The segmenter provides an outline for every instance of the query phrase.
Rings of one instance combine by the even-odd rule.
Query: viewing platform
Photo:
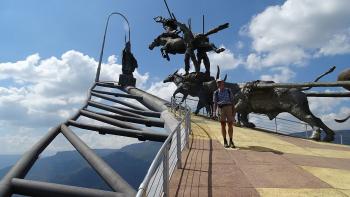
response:
[[[173,172],[169,186],[170,196],[276,196],[312,196],[339,197],[350,196],[350,147],[341,145],[319,142],[244,128],[234,127],[234,135],[235,149],[224,148],[219,122],[203,118],[199,116],[192,116],[191,126],[192,130],[189,141],[189,149],[185,148],[182,154],[182,166]]]

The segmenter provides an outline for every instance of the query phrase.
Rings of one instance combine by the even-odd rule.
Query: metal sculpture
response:
[[[256,89],[256,84],[272,84],[275,82],[258,81],[254,81],[246,84],[238,95],[238,101],[235,106],[236,111],[242,114],[241,120],[245,126],[250,127],[254,127],[254,124],[250,123],[247,118],[248,114],[253,112],[267,115],[270,120],[274,119],[278,114],[283,112],[287,112],[302,121],[306,122],[312,127],[314,132],[310,138],[316,140],[320,140],[320,135],[321,129],[327,134],[323,139],[323,141],[329,142],[334,140],[334,132],[323,123],[321,119],[312,114],[310,110],[307,98],[305,93],[295,88],[278,88],[260,89]]]
[[[131,32],[129,23],[126,17],[122,14],[118,12],[113,12],[108,16],[105,27],[104,35],[99,58],[99,61],[96,73],[95,82],[97,82],[99,81],[101,68],[103,55],[104,53],[104,49],[106,38],[108,28],[110,19],[113,15],[118,15],[122,17],[126,22],[128,26],[128,39],[130,43],[131,36]]]
[[[189,74],[190,66],[190,60],[192,61],[195,68],[196,73],[199,74],[200,70],[200,65],[203,61],[206,71],[206,75],[210,77],[210,62],[208,57],[206,53],[210,51],[215,51],[216,53],[220,53],[224,51],[224,48],[219,48],[209,41],[209,36],[229,27],[229,23],[226,23],[215,28],[211,30],[204,34],[204,26],[203,29],[203,33],[199,34],[194,34],[191,29],[190,24],[187,27],[187,25],[176,20],[175,16],[170,10],[165,0],[164,1],[166,6],[168,10],[170,17],[168,20],[160,16],[154,18],[155,22],[162,23],[165,30],[165,32],[160,35],[149,45],[149,49],[152,50],[156,47],[161,46],[161,55],[169,61],[170,59],[169,54],[185,54],[184,60],[185,66],[185,75]],[[181,31],[184,36],[178,36]],[[196,57],[195,50],[197,50],[197,55]],[[203,21],[204,24],[204,18]]]
[[[131,46],[130,39],[129,41],[125,43],[125,47],[122,52],[122,74],[119,75],[119,85],[124,86],[135,86],[136,84],[136,80],[133,76],[134,69],[135,70],[138,66],[138,64],[136,59],[131,51]]]
[[[337,81],[350,81],[350,69],[346,69],[342,71],[338,76]],[[350,90],[350,86],[344,86],[342,87],[348,90]]]
[[[208,77],[205,73],[200,72],[199,74],[194,72],[184,76],[178,73],[178,70],[171,74],[163,81],[164,83],[173,82],[177,87],[173,94],[173,99],[179,92],[183,95],[182,99],[180,103],[182,103],[187,97],[189,95],[193,97],[198,97],[199,99],[196,109],[195,114],[199,114],[197,113],[201,110],[204,106],[211,117],[212,113],[212,93],[207,93],[209,92],[207,88],[202,84],[209,81],[215,81],[219,76],[220,70],[218,66],[217,68],[217,74],[216,78],[212,77],[213,76]]]

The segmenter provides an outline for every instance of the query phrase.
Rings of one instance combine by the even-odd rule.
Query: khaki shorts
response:
[[[221,114],[220,121],[223,122],[230,122],[230,123],[234,122],[233,111],[233,106],[231,105],[227,105],[220,108],[219,107],[220,111],[220,116]]]

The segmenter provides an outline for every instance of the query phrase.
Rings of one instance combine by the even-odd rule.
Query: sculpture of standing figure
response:
[[[195,68],[195,72],[198,74],[200,71],[200,64],[199,64],[194,52],[195,49],[193,45],[194,37],[193,33],[192,32],[189,27],[186,26],[186,24],[181,23],[177,21],[175,21],[175,22],[183,33],[183,37],[185,44],[186,48],[185,55],[184,63],[185,61],[185,75],[189,74],[190,64],[190,57],[192,61]]]
[[[131,51],[131,43],[129,41],[125,44],[125,48],[123,49],[122,56],[122,73],[126,75],[133,75],[134,70],[138,67],[138,64],[136,59]]]
[[[133,73],[138,66],[137,60],[136,59],[131,51],[131,44],[129,40],[128,42],[126,42],[125,46],[122,52],[122,74],[120,74],[119,79],[119,85],[124,86],[135,86],[136,84],[136,80],[133,76]]]

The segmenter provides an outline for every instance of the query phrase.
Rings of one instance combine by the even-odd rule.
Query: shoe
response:
[[[229,145],[230,148],[236,148],[232,140]]]
[[[229,144],[228,146],[227,142],[224,142],[224,148],[229,148]]]
[[[224,140],[224,146],[225,148],[229,148],[229,145],[227,144],[227,140]]]

